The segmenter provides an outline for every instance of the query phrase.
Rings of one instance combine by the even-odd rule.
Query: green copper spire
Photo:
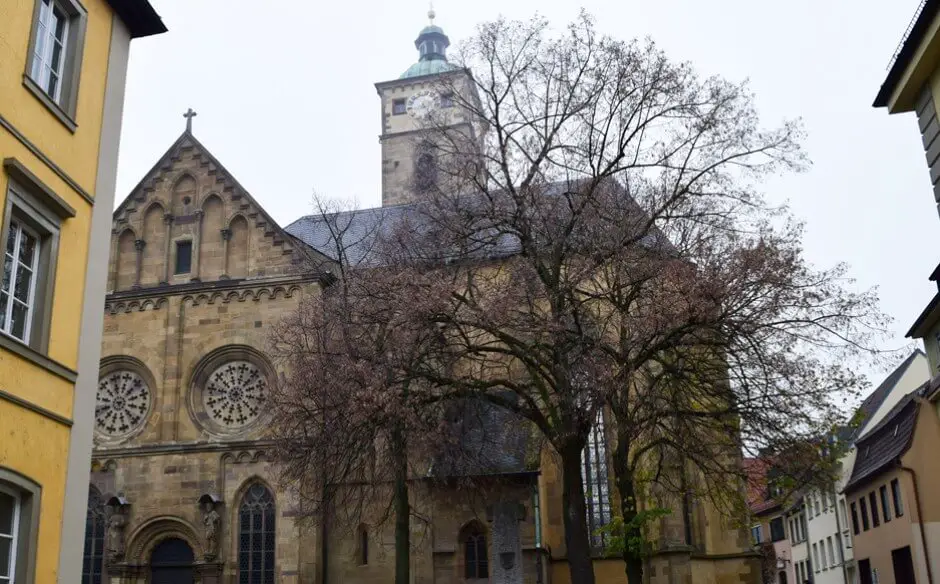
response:
[[[414,44],[419,52],[419,61],[411,66],[401,75],[400,79],[436,74],[457,69],[458,67],[449,63],[446,56],[446,50],[449,46],[449,40],[442,28],[434,24],[435,13],[432,5],[428,12],[429,24],[421,30]]]

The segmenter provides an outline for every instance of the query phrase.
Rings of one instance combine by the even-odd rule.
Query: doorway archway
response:
[[[150,561],[151,571],[150,584],[194,584],[193,564],[195,557],[192,549],[186,541],[178,538],[169,538],[159,543],[153,550]]]

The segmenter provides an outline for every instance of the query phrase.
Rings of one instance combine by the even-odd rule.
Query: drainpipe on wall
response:
[[[926,567],[928,584],[934,584],[929,553],[924,526],[924,519],[921,510],[919,491],[916,472],[911,468],[907,467],[902,464],[898,467],[904,471],[910,473],[914,489],[915,505],[917,511],[919,523],[919,528],[922,544],[924,560]]]

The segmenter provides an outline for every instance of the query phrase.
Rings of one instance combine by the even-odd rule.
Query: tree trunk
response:
[[[393,430],[392,435],[392,462],[395,466],[394,483],[395,535],[395,584],[410,584],[410,512],[409,495],[407,481],[407,464],[406,443],[403,433],[399,430]]]
[[[615,479],[620,497],[621,514],[624,527],[623,558],[628,584],[643,584],[643,569],[642,550],[634,546],[639,546],[643,536],[642,527],[636,520],[638,513],[638,508],[635,485],[629,466],[629,441],[622,437],[618,437],[617,446],[614,450],[613,458]]]
[[[566,448],[561,451],[563,492],[562,499],[564,510],[564,521],[565,537],[571,582],[582,584],[594,584],[595,580],[593,570],[590,539],[587,525],[586,504],[581,471],[581,448]]]

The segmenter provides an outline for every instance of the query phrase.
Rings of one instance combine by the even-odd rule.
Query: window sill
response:
[[[8,350],[12,352],[55,375],[72,383],[75,383],[77,379],[77,372],[54,360],[5,333],[0,332],[0,347]]]
[[[26,73],[23,74],[23,85],[32,92],[40,102],[44,104],[49,111],[72,133],[74,134],[77,128],[77,124],[67,112],[58,104]]]

